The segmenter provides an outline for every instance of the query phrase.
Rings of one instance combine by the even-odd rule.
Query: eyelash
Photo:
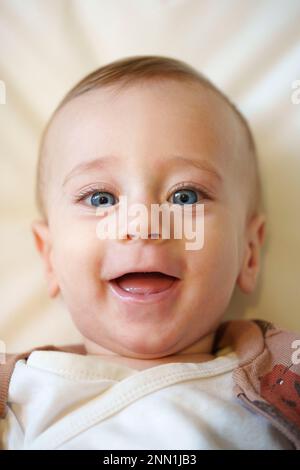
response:
[[[108,187],[100,184],[91,185],[86,188],[82,189],[74,198],[74,202],[78,203],[97,192],[107,192],[113,194],[113,189]],[[194,183],[182,182],[175,186],[167,195],[167,200],[175,192],[181,189],[192,190],[203,195],[206,200],[211,198],[208,192],[201,187]],[[195,203],[196,205],[199,201]]]
[[[109,188],[106,186],[99,184],[95,185],[90,185],[79,192],[75,197],[75,202],[79,202],[96,192],[109,192],[113,193],[111,188]]]

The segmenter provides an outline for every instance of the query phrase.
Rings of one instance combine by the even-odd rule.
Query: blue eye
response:
[[[174,194],[174,200],[172,197],[172,203],[177,203],[181,205],[188,204],[193,204],[198,201],[196,200],[198,199],[197,194],[195,191],[187,189],[183,189],[181,190],[177,190]]]
[[[105,192],[98,192],[100,191],[93,193],[90,199],[91,201],[92,206],[97,207],[106,207],[111,204],[112,205],[116,204],[115,203],[115,198],[111,193]]]

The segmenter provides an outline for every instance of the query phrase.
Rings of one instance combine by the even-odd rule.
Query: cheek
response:
[[[67,296],[68,292],[76,293],[76,296],[84,293],[87,288],[91,289],[93,284],[92,280],[96,279],[100,272],[100,268],[104,252],[104,241],[97,239],[95,225],[94,223],[88,224],[79,223],[73,224],[69,223],[67,226],[55,232],[53,247],[53,265],[58,282],[63,296]]]
[[[226,292],[231,290],[238,274],[238,256],[237,233],[234,223],[229,220],[224,220],[211,215],[206,218],[204,229],[204,244],[201,250],[190,251],[186,251],[186,261],[191,282],[198,286],[205,286],[208,291],[218,290],[222,289]]]

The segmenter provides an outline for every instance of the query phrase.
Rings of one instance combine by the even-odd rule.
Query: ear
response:
[[[52,246],[50,232],[47,222],[40,220],[42,221],[34,221],[31,225],[32,232],[34,236],[35,242],[36,247],[40,254],[43,260],[44,264],[48,288],[48,292],[50,297],[56,297],[59,292],[59,288],[54,271],[51,257],[52,255]]]
[[[237,283],[242,291],[247,294],[249,294],[253,292],[255,288],[261,265],[261,248],[265,240],[266,218],[264,214],[257,214],[251,219],[246,230],[246,244],[244,252],[244,255],[239,275],[237,279]]]

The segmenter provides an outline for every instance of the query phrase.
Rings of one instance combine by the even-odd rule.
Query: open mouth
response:
[[[125,293],[140,297],[147,296],[159,293],[170,289],[178,278],[159,272],[131,272],[123,275],[110,281],[116,287],[121,290]]]

